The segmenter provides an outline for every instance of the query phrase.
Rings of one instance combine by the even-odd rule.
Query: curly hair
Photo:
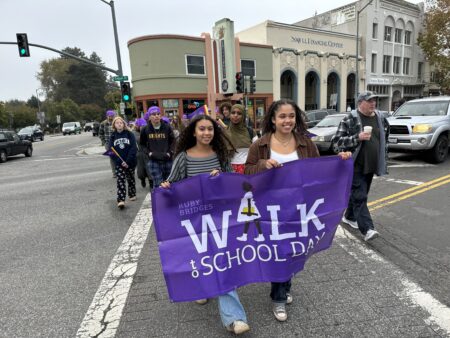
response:
[[[191,120],[188,126],[184,129],[180,135],[175,154],[175,156],[184,151],[186,151],[196,145],[197,141],[194,135],[196,126],[199,121],[203,120],[207,120],[211,122],[213,126],[214,130],[214,134],[210,144],[217,156],[221,165],[222,166],[230,160],[230,153],[229,149],[235,150],[230,140],[229,139],[218,125],[210,116],[206,115],[198,115]]]
[[[272,103],[264,117],[262,124],[263,125],[262,130],[262,134],[270,133],[275,131],[275,126],[272,120],[275,116],[277,111],[279,110],[282,105],[290,105],[294,108],[295,112],[296,123],[293,131],[303,134],[307,134],[307,126],[305,122],[306,118],[305,114],[298,106],[294,101],[287,99],[281,99]]]
[[[230,102],[223,102],[220,106],[219,110],[221,114],[222,113],[223,115],[223,108],[227,107],[229,111],[230,109],[231,111],[232,106]]]

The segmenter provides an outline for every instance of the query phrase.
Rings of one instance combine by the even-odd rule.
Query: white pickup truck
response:
[[[443,162],[447,158],[449,145],[450,133],[450,96],[439,96],[413,100],[404,103],[388,120],[390,125],[390,130],[388,142],[388,146],[390,150],[397,150],[426,151],[430,161],[437,163]]]

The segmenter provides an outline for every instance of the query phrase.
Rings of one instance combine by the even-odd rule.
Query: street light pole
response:
[[[374,1],[370,0],[368,3],[359,10],[356,10],[356,65],[355,94],[355,110],[356,108],[357,103],[357,99],[359,92],[359,16],[362,11]]]
[[[99,0],[110,6],[112,15],[114,33],[115,41],[116,52],[118,67],[118,75],[123,77],[123,73],[121,59],[119,43],[118,36],[116,18],[115,13],[114,2],[115,1],[111,0],[108,2],[104,0]]]

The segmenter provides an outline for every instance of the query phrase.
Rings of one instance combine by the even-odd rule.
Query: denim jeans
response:
[[[226,294],[219,296],[218,299],[219,311],[222,322],[224,326],[228,326],[234,322],[234,321],[239,320],[243,321],[247,324],[247,318],[243,307],[240,301],[236,289]]]
[[[115,170],[116,164],[113,158],[111,157],[113,156],[109,156],[110,164],[113,175],[114,176],[116,176]],[[107,150],[108,151],[110,147],[108,143],[107,142],[104,146],[106,151]]]
[[[172,160],[162,161],[149,160],[147,163],[146,168],[148,176],[152,178],[154,187],[159,187],[159,185],[169,177],[171,170],[172,164]]]
[[[373,178],[373,174],[364,174],[360,172],[354,172],[352,184],[351,193],[348,205],[345,215],[346,218],[352,221],[357,221],[360,232],[365,235],[369,229],[374,229],[373,223],[367,204],[368,195]]]
[[[287,293],[289,293],[291,288],[291,280],[289,279],[288,281],[284,282],[272,282],[271,285],[271,291],[270,296],[273,302],[278,303],[286,303],[287,299]]]

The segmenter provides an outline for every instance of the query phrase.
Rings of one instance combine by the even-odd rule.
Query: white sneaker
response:
[[[292,294],[288,293],[287,292],[287,297],[286,304],[291,304],[293,302],[293,298]]]
[[[245,233],[241,236],[236,238],[238,241],[247,241],[247,234]]]
[[[284,303],[273,303],[273,312],[277,320],[282,322],[287,320],[287,314],[286,310],[285,305]]]
[[[364,240],[367,241],[372,240],[378,237],[379,235],[379,234],[376,230],[370,229],[369,229],[366,234]]]
[[[235,321],[227,327],[227,330],[234,333],[234,334],[238,335],[245,332],[249,331],[250,329],[249,325],[243,321],[239,320],[238,320],[236,321]]]
[[[200,300],[195,300],[195,303],[201,305],[205,305],[208,301],[208,299],[198,299]]]
[[[351,226],[352,228],[357,229],[359,228],[358,225],[357,221],[353,221],[349,220],[344,216],[342,218],[342,222],[347,224]]]
[[[257,236],[254,240],[257,242],[261,242],[265,240],[264,236],[263,234],[259,234],[258,237]]]

